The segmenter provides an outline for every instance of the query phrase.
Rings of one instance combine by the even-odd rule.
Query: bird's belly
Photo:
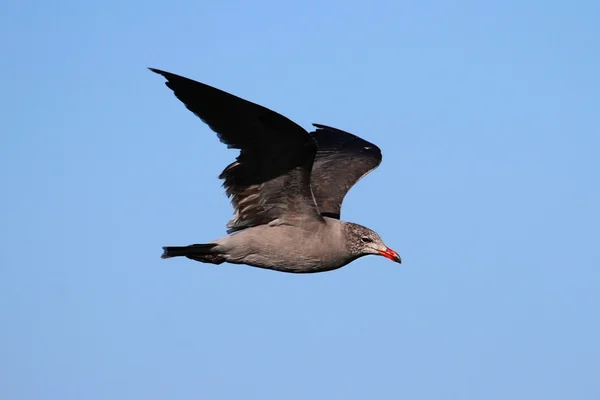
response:
[[[329,262],[322,259],[304,259],[283,257],[278,260],[264,260],[259,257],[255,258],[250,256],[245,259],[243,263],[249,265],[261,268],[274,270],[283,272],[296,273],[312,273],[329,271],[337,269],[347,264],[347,262],[341,263],[334,261]]]

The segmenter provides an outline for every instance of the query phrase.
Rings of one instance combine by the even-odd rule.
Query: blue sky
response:
[[[0,6],[1,51],[0,107],[1,250],[0,309],[0,397],[8,399],[334,399],[600,399],[600,185],[600,86],[599,3],[591,1],[413,2],[271,1],[173,2],[7,1]],[[237,154],[226,149],[209,129],[174,98],[161,78],[146,70],[149,65],[202,81],[278,111],[308,129],[313,121],[351,131],[382,147],[383,165],[349,192],[342,216],[375,229],[404,258],[401,266],[379,257],[365,257],[335,272],[299,276],[233,265],[210,266],[183,259],[160,260],[161,246],[201,243],[223,235],[231,210],[216,176]]]

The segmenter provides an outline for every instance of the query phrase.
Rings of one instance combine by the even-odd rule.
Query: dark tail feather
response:
[[[175,246],[163,247],[164,252],[161,257],[164,259],[183,256],[196,261],[218,264],[224,262],[223,256],[217,253],[210,251],[218,244],[212,243],[206,244],[195,244],[187,246]]]

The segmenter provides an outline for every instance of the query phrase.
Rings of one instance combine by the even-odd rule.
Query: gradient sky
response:
[[[7,0],[0,5],[1,61],[0,66],[0,176],[2,187],[0,215],[0,399],[499,399],[599,399],[600,391],[600,4],[596,1],[423,1],[419,2],[275,1],[96,2]],[[235,265],[207,265],[184,259],[160,260],[161,246],[207,242],[223,235],[231,210],[216,175],[236,156],[162,84],[165,80],[145,69],[150,66],[188,76],[276,110],[308,129],[313,121],[348,130],[382,147],[383,164],[353,189],[346,200],[342,217],[374,228],[404,258],[401,266],[380,257],[365,257],[338,271],[309,275],[293,275]]]

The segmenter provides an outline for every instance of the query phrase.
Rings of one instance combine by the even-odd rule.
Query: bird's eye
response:
[[[361,241],[364,243],[371,243],[374,241],[370,238],[365,236],[366,237],[361,237]]]

